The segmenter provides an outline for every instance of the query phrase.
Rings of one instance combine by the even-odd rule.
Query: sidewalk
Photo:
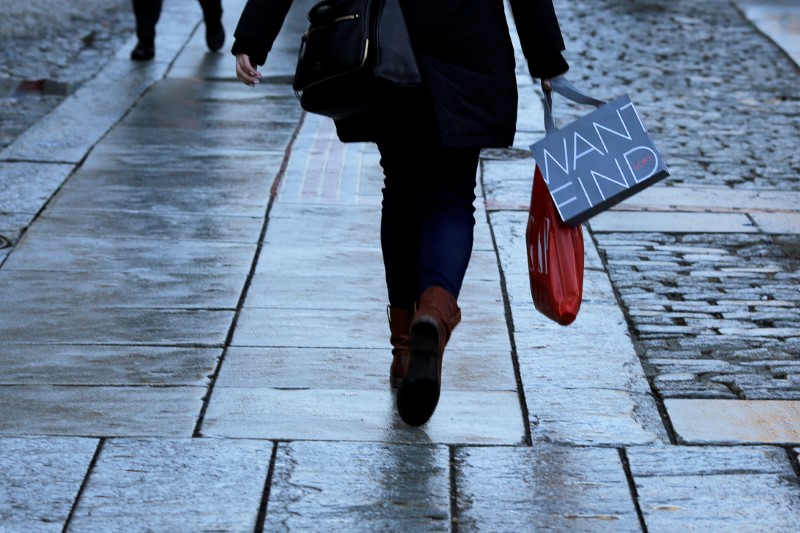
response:
[[[727,400],[737,405],[709,411],[709,400],[661,397],[645,373],[608,268],[595,246],[599,235],[630,231],[668,232],[678,224],[711,224],[720,232],[759,232],[767,220],[797,221],[796,193],[748,191],[754,213],[723,208],[742,199],[742,192],[696,194],[690,187],[654,187],[587,225],[585,298],[578,320],[566,329],[546,321],[530,303],[524,240],[533,163],[525,147],[543,135],[541,109],[532,81],[520,70],[520,121],[514,150],[486,151],[481,164],[475,251],[461,299],[463,321],[454,334],[445,359],[442,399],[433,419],[421,429],[406,427],[397,417],[388,378],[390,356],[379,240],[381,171],[374,146],[338,143],[331,121],[301,112],[289,84],[309,0],[296,1],[258,87],[251,90],[234,80],[231,55],[206,53],[198,6],[167,2],[160,26],[156,62],[139,66],[126,59],[133,40],[98,75],[0,154],[0,173],[22,208],[0,218],[0,232],[16,242],[0,253],[0,531],[202,530],[517,531],[540,529],[603,531],[752,530],[792,531],[800,527],[798,464],[800,402]],[[225,27],[231,34],[244,0],[226,2]]]

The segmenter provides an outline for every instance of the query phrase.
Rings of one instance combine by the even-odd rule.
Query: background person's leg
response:
[[[136,31],[138,42],[136,46],[131,53],[131,59],[136,60],[144,61],[152,59],[155,53],[155,29],[160,16],[162,5],[162,0],[132,0],[133,9],[136,20]]]
[[[223,46],[225,38],[225,34],[221,19],[222,15],[222,7],[221,0],[199,0],[203,13],[206,31],[206,42],[210,51],[215,52]]]

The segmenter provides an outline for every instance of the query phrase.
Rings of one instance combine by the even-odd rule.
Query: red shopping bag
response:
[[[584,268],[584,244],[581,226],[569,226],[561,220],[540,170],[537,164],[533,183],[526,238],[531,293],[536,309],[549,318],[562,325],[568,325],[574,321],[581,306]]]

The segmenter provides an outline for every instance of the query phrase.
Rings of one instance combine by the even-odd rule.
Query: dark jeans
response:
[[[153,43],[155,36],[155,28],[160,16],[162,5],[162,0],[133,0],[133,9],[136,19],[136,31],[138,40],[145,43]],[[221,21],[222,9],[221,0],[198,0],[202,8],[206,24],[217,24]]]
[[[434,147],[412,147],[394,142],[378,142],[385,177],[383,193],[381,239],[389,299],[391,306],[411,307],[425,290],[432,286],[440,286],[458,298],[469,262],[473,245],[475,185],[480,148],[449,149]]]

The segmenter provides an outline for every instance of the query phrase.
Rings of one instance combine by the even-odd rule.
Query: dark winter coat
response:
[[[503,0],[401,0],[413,47],[423,78],[423,91],[408,98],[397,98],[384,112],[337,122],[337,131],[342,141],[377,141],[392,133],[414,131],[414,125],[430,123],[435,137],[443,146],[502,147],[512,144],[516,126],[517,96],[514,53],[505,17]],[[531,74],[538,78],[549,78],[564,73],[568,67],[561,54],[564,44],[551,0],[511,0],[512,12]],[[291,4],[291,0],[248,0],[236,29],[233,53],[246,53],[259,65],[263,64]]]

